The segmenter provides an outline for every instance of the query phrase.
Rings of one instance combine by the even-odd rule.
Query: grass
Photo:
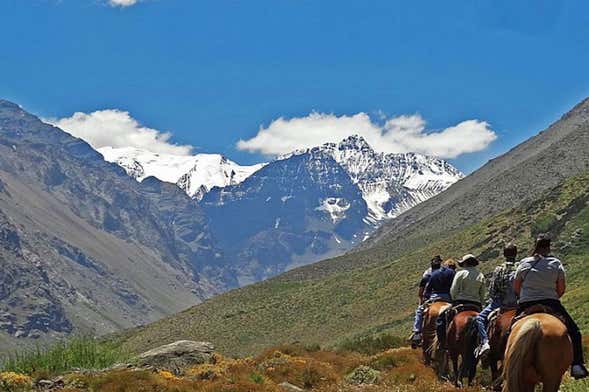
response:
[[[108,343],[99,342],[92,338],[86,337],[79,337],[66,341],[59,342],[47,347],[37,347],[36,349],[8,354],[0,368],[3,372],[13,372],[27,374],[39,378],[52,376],[75,368],[88,369],[100,369],[108,367],[118,362],[124,361],[129,358],[121,349]]]

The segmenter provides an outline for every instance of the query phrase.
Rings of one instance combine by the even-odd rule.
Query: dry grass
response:
[[[143,391],[158,392],[162,391],[189,392],[284,392],[278,385],[283,382],[288,382],[309,391],[325,392],[348,391],[413,391],[417,392],[434,391],[442,392],[454,390],[452,385],[438,381],[432,370],[422,365],[418,352],[407,348],[393,349],[374,355],[369,355],[351,352],[338,352],[308,349],[295,345],[289,345],[268,350],[255,358],[234,359],[215,354],[212,363],[187,369],[184,376],[178,377],[167,371],[147,371],[127,370],[88,374],[71,374],[66,377],[69,392],[120,392]],[[359,366],[367,366],[381,372],[381,377],[376,385],[352,385],[346,381],[346,376]],[[480,391],[481,387],[463,391]]]
[[[62,392],[163,392],[167,391],[180,392],[285,392],[278,384],[288,382],[309,391],[324,392],[360,391],[365,392],[448,392],[457,390],[449,383],[439,381],[433,371],[421,363],[420,352],[407,348],[391,349],[372,355],[353,352],[338,352],[304,348],[298,345],[286,345],[267,350],[257,357],[236,359],[215,354],[211,363],[186,369],[183,376],[179,377],[167,371],[137,370],[132,369],[102,372],[71,373],[64,376],[66,387]],[[5,380],[4,388],[0,382],[0,392],[30,392],[31,377],[12,373],[0,373],[0,380]],[[381,373],[377,383],[373,385],[355,385],[346,379],[351,372],[361,366],[366,366]],[[571,381],[568,376],[561,390],[574,392],[587,390],[588,383]],[[461,389],[465,392],[483,391],[487,375],[483,373],[477,380],[483,380],[479,386]]]

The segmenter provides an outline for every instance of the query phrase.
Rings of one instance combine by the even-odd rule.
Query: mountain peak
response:
[[[346,149],[363,150],[372,150],[372,148],[369,144],[364,137],[357,134],[348,137],[344,139],[337,145],[340,150]]]

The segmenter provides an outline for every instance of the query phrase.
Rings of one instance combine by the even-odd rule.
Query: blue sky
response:
[[[293,123],[272,123],[279,117],[308,119],[313,111],[336,120],[334,127],[342,126],[342,120],[364,112],[377,127],[392,118],[415,119],[417,115],[428,123],[419,136],[440,132],[468,120],[488,123],[497,139],[483,143],[487,148],[450,159],[466,173],[543,129],[589,93],[589,3],[585,1],[457,1],[453,2],[341,1],[247,1],[143,0],[126,7],[115,7],[102,0],[4,0],[0,2],[0,97],[12,100],[47,119],[68,118],[76,112],[89,113],[106,108],[129,112],[133,119],[151,129],[172,133],[168,143],[196,146],[200,152],[220,152],[243,164],[262,160],[260,143],[248,151],[236,148],[238,140],[253,140],[261,127],[278,132],[296,132]],[[469,142],[463,138],[456,145]]]

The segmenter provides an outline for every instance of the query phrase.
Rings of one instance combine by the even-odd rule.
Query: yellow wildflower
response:
[[[32,378],[26,375],[18,373],[12,372],[2,372],[0,375],[0,386],[1,386],[9,390],[15,389],[13,390],[23,389],[27,387],[32,387]]]

